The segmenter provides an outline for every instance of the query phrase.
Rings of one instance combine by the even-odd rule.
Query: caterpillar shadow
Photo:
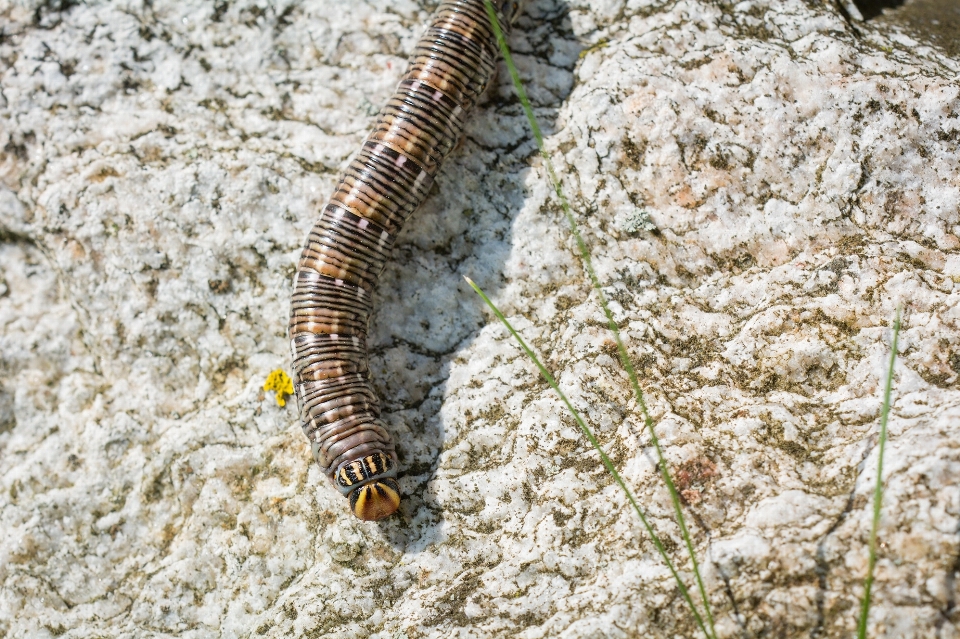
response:
[[[468,275],[494,297],[504,287],[504,266],[510,255],[516,218],[527,200],[524,185],[536,147],[506,68],[501,61],[498,77],[469,119],[461,145],[445,163],[433,191],[401,233],[375,295],[370,340],[374,384],[383,402],[383,417],[397,443],[403,501],[399,515],[379,522],[386,541],[398,552],[414,551],[442,540],[444,518],[459,519],[460,501],[448,499],[434,480],[441,465],[447,463],[460,467],[464,460],[444,459],[442,452],[454,448],[464,420],[443,411],[451,367],[487,322],[483,303],[462,279]],[[553,134],[560,108],[574,86],[574,68],[584,47],[574,36],[567,3],[562,0],[544,0],[528,3],[507,40],[545,135]]]

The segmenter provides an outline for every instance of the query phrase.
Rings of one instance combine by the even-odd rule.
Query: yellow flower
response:
[[[291,378],[281,369],[276,369],[269,374],[263,386],[263,391],[276,391],[276,400],[278,405],[282,407],[286,405],[285,396],[294,394],[294,390]]]

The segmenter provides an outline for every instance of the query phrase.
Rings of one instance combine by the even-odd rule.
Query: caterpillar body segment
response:
[[[316,461],[337,489],[349,499],[350,509],[362,520],[379,520],[398,510],[402,496],[397,479],[398,461],[394,445],[380,417],[380,404],[370,382],[366,340],[372,292],[403,224],[425,199],[444,159],[458,144],[468,114],[494,76],[499,52],[482,0],[447,0],[441,4],[417,47],[394,94],[380,112],[375,125],[358,154],[345,169],[332,196],[308,236],[298,264],[288,330],[293,361],[294,387],[303,427]],[[507,28],[520,9],[513,0],[493,0],[502,26]]]

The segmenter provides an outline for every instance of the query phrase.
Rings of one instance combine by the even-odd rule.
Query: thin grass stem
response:
[[[898,340],[901,324],[902,306],[898,305],[894,319],[891,349],[885,382],[883,401],[880,418],[880,428],[876,479],[873,498],[873,510],[868,555],[868,571],[864,583],[864,593],[861,606],[861,612],[858,627],[858,639],[866,639],[868,618],[871,601],[871,592],[874,579],[874,573],[877,560],[877,536],[881,512],[883,488],[882,476],[885,447],[887,439],[887,426],[891,404],[893,376],[898,346]]]
[[[561,389],[553,376],[501,312],[476,283],[466,276],[466,281],[484,301],[516,340],[526,355],[534,362],[541,374],[558,395],[573,416],[582,432],[599,455],[604,466],[625,494],[628,501],[638,515],[644,527],[677,583],[681,595],[690,608],[698,626],[707,637],[715,636],[708,633],[702,618],[692,600],[688,591],[661,541],[627,485],[592,431]]]
[[[505,63],[509,71],[519,98],[527,117],[548,175],[574,237],[583,263],[607,320],[608,326],[615,339],[620,360],[628,376],[657,455],[661,476],[669,491],[675,514],[692,566],[697,585],[704,607],[710,631],[707,637],[715,637],[714,620],[694,549],[692,540],[683,515],[680,497],[672,478],[641,388],[636,371],[631,361],[593,265],[589,250],[581,234],[550,157],[545,149],[542,134],[508,48],[494,9],[489,0],[485,0],[486,9],[497,38]]]

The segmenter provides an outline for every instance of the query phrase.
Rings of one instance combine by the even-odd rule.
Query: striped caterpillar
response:
[[[294,372],[294,386],[304,432],[311,443],[314,458],[340,493],[348,497],[352,512],[363,520],[379,520],[397,511],[400,501],[395,447],[380,418],[379,400],[370,384],[366,338],[372,291],[403,223],[425,199],[443,160],[458,143],[466,115],[494,77],[499,49],[482,0],[447,0],[441,4],[420,41],[397,89],[377,118],[375,127],[341,177],[335,191],[307,238],[297,269],[289,326]],[[501,25],[508,26],[520,10],[515,0],[492,0]]]

